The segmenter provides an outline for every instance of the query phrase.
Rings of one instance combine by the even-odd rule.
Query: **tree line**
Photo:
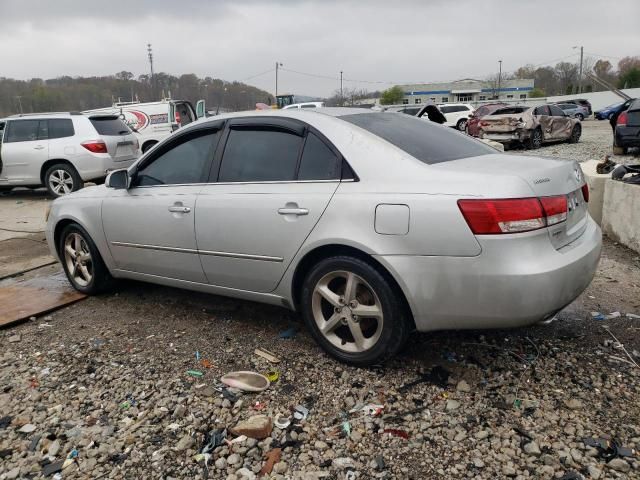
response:
[[[27,80],[19,80],[0,77],[0,116],[22,113],[61,111],[79,111],[110,106],[115,102],[137,100],[143,102],[158,100],[170,97],[195,102],[200,99],[206,99],[207,110],[239,110],[254,109],[257,102],[272,103],[274,98],[268,92],[240,82],[230,82],[210,77],[200,78],[194,74],[172,75],[162,72],[155,74],[152,80],[149,75],[141,75],[135,78],[132,72],[123,71],[110,76],[92,77],[74,77],[66,76],[50,79],[35,78]]]

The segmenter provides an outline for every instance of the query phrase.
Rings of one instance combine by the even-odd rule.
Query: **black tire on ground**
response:
[[[59,256],[61,260],[66,276],[73,287],[80,292],[90,295],[101,293],[112,289],[116,282],[109,272],[97,248],[88,233],[78,224],[73,223],[66,226],[61,233],[57,247]],[[77,282],[74,277],[65,252],[65,242],[73,235],[80,235],[90,254],[90,259],[85,266],[92,274],[92,278],[86,285],[82,285]]]
[[[581,121],[585,120],[584,119],[584,115],[583,115],[579,113],[574,116]]]
[[[48,168],[44,176],[44,183],[50,194],[56,198],[80,189],[84,186],[81,178],[74,167],[65,163],[58,163]]]
[[[575,125],[568,140],[568,143],[570,143],[574,144],[579,142],[581,135],[581,126],[579,125]]]
[[[457,130],[462,131],[466,131],[468,120],[463,118],[459,120],[458,121],[456,125]]]
[[[398,288],[388,279],[387,275],[371,264],[361,259],[349,256],[334,256],[322,260],[309,271],[304,280],[300,297],[300,310],[307,327],[318,344],[328,353],[339,361],[361,367],[379,364],[389,359],[397,353],[406,341],[414,326]],[[369,348],[360,352],[349,352],[339,348],[330,342],[320,330],[315,320],[313,310],[313,297],[316,286],[321,279],[332,272],[347,272],[355,274],[367,282],[379,300],[383,316],[381,332],[377,341]]]
[[[525,148],[530,149],[537,149],[542,146],[543,138],[542,131],[540,128],[536,128],[532,133],[530,137],[525,144]]]
[[[141,148],[142,153],[145,153],[155,145],[158,143],[154,141],[150,141],[143,144],[142,149]]]

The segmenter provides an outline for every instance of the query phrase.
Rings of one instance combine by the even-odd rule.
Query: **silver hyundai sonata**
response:
[[[53,201],[47,225],[47,237],[52,252],[59,258],[73,287],[90,295],[108,289],[116,278],[127,278],[280,305],[299,311],[317,342],[335,358],[358,366],[382,362],[398,351],[412,331],[513,327],[531,324],[550,317],[575,299],[593,279],[601,248],[601,231],[587,212],[588,191],[579,165],[573,161],[503,154],[459,132],[403,114],[355,109],[292,110],[237,113],[200,121],[175,133],[143,156],[127,170],[112,172],[104,185],[84,189]]]

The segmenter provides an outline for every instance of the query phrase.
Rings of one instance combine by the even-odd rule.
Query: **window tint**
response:
[[[421,120],[417,118],[389,113],[367,113],[342,116],[341,119],[360,127],[380,137],[421,161],[428,164],[433,164],[463,158],[495,153],[495,149],[459,133],[452,129]]]
[[[73,124],[71,119],[52,119],[48,121],[48,138],[52,139],[68,137],[75,135]]]
[[[223,155],[219,178],[219,182],[248,182],[271,181],[287,181],[294,180],[298,156],[303,138],[282,130],[250,129],[231,129],[228,138]]]
[[[133,185],[142,186],[198,183],[203,181],[204,171],[208,161],[213,154],[213,150],[220,132],[198,132],[186,137],[185,141],[172,147],[157,157],[137,172],[136,179]]]
[[[33,141],[38,140],[39,128],[40,120],[13,120],[9,122],[8,121],[6,137],[4,141],[6,143],[14,142]]]
[[[516,114],[521,113],[528,109],[528,107],[503,107],[505,108],[500,108],[494,111],[491,115],[513,114]]]
[[[543,106],[536,107],[534,111],[534,115],[540,116],[549,115],[549,110],[548,106],[543,105]]]
[[[338,163],[338,158],[328,146],[313,133],[309,133],[306,140],[303,153],[301,160],[298,177],[299,180],[330,180],[339,178]]]
[[[555,105],[551,105],[549,106],[551,113],[551,115],[554,116],[565,116],[565,114],[562,109]]]
[[[316,105],[314,104],[306,104],[301,105],[301,108],[316,108]]]
[[[128,135],[132,132],[119,117],[113,117],[109,116],[107,117],[94,117],[90,119],[98,134],[108,136]]]
[[[450,113],[455,111],[455,107],[449,106],[442,106],[440,107],[439,107],[442,113]]]

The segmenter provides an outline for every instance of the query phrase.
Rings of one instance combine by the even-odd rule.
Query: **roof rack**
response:
[[[76,111],[68,111],[66,112],[45,112],[27,113],[15,114],[10,116],[9,118],[14,118],[27,117],[38,116],[61,115],[84,115],[80,112]]]

